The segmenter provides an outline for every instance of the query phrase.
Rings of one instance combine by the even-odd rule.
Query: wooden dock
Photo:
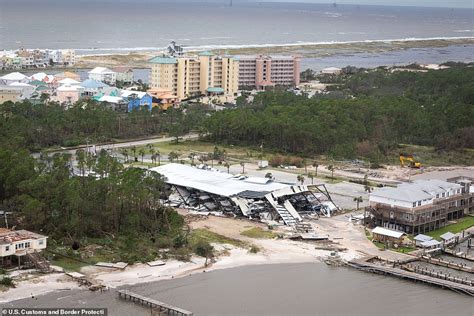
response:
[[[364,258],[350,261],[347,264],[352,267],[365,271],[370,272],[395,276],[398,277],[403,278],[438,286],[452,290],[459,293],[463,293],[474,297],[474,286],[458,283],[455,282],[417,273],[396,268],[378,265],[367,261],[368,258]]]
[[[138,303],[147,307],[158,310],[160,314],[163,313],[167,315],[177,315],[181,316],[182,315],[191,316],[194,314],[188,311],[156,300],[142,296],[138,294],[131,292],[127,290],[117,290],[119,298],[131,301],[131,302]]]

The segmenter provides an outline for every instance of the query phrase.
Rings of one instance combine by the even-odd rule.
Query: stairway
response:
[[[278,205],[276,205],[275,209],[281,217],[286,225],[292,226],[296,225],[297,221],[296,220],[285,207]]]
[[[44,273],[48,273],[51,272],[51,268],[47,260],[39,253],[35,251],[36,252],[31,252],[26,254],[26,260],[30,262],[37,270]]]

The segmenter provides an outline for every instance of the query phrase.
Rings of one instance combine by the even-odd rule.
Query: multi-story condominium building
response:
[[[64,65],[74,65],[75,63],[75,50],[67,49],[61,51],[62,57],[62,61]]]
[[[263,89],[270,86],[297,86],[300,82],[300,57],[296,56],[274,56],[259,55],[255,56],[238,56],[239,64],[239,88],[252,88]]]
[[[114,85],[116,82],[117,77],[117,73],[107,68],[103,67],[97,67],[88,72],[88,75],[89,79],[103,82],[109,84]]]
[[[203,52],[196,56],[181,56],[177,57],[163,56],[156,57],[151,59],[152,68],[150,80],[150,88],[156,88],[167,89],[180,100],[195,96],[216,95],[236,95],[238,88],[238,61],[231,57],[214,55],[208,52]]]
[[[385,188],[377,189],[370,194],[369,199],[369,205],[367,209],[372,215],[376,225],[401,231],[413,234],[425,233],[445,226],[449,221],[461,218],[465,215],[473,212],[474,208],[474,188],[471,188],[471,183],[473,179],[453,179],[454,183],[440,180],[418,180],[411,183],[404,183],[395,188]]]

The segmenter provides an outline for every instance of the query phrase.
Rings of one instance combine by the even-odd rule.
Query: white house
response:
[[[448,232],[446,233],[441,235],[440,237],[442,240],[444,245],[449,245],[455,243],[457,239],[456,235],[450,232]]]
[[[423,243],[433,240],[433,238],[429,236],[421,234],[418,234],[418,235],[414,237],[415,243],[416,246],[421,247]]]
[[[329,68],[325,68],[322,70],[321,71],[322,74],[326,74],[337,75],[343,72],[341,68],[333,67],[327,67]]]
[[[116,83],[117,77],[117,73],[107,68],[103,67],[97,67],[88,72],[88,75],[89,79],[90,79],[107,83],[113,85]]]
[[[2,264],[10,265],[12,260],[16,257],[17,261],[19,261],[21,257],[33,252],[39,252],[46,248],[47,244],[47,236],[42,235],[25,230],[11,230],[3,228],[0,228],[0,256]]]
[[[21,73],[17,72],[13,72],[0,77],[0,83],[7,85],[14,82],[25,82],[25,84],[29,80],[27,76]]]
[[[115,73],[116,71],[116,80],[121,82],[130,84],[134,82],[134,76],[133,69],[129,67],[123,66],[118,66],[120,67],[115,67],[112,69]]]

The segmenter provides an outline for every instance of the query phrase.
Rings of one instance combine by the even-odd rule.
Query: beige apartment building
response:
[[[236,57],[239,61],[239,88],[251,88],[264,89],[267,87],[279,86],[292,87],[296,86],[300,84],[301,58],[298,56],[288,56],[248,55],[244,55]]]
[[[217,56],[209,52],[203,52],[196,56],[181,56],[177,57],[165,56],[159,56],[151,59],[152,68],[150,82],[150,88],[168,89],[181,100],[197,96],[233,96],[238,92],[239,68],[238,61],[231,57],[221,56]]]

